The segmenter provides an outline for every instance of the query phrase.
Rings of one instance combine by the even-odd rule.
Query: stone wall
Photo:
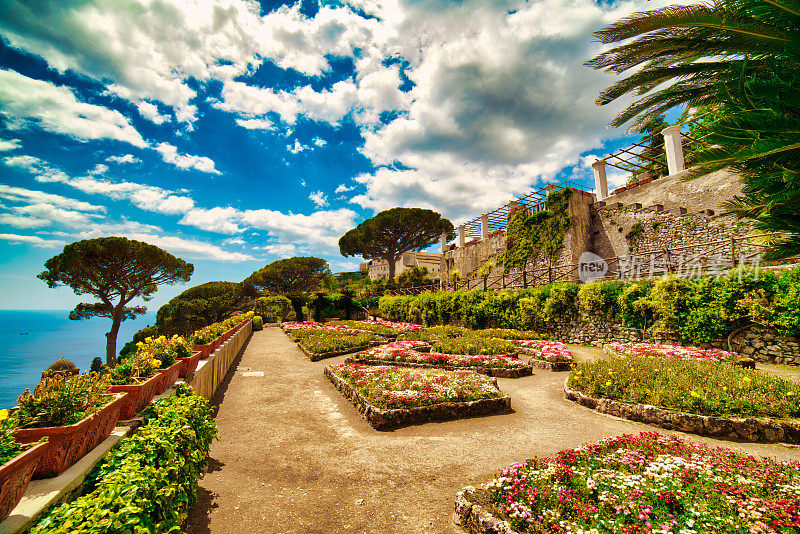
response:
[[[626,327],[612,321],[596,322],[586,322],[574,317],[559,321],[548,330],[553,339],[567,343],[600,346],[610,342],[641,342],[659,344],[683,344],[677,335],[654,334],[634,328]],[[778,335],[761,327],[754,327],[737,334],[732,340],[732,348],[728,349],[724,341],[697,344],[702,347],[729,350],[754,359],[758,362],[800,365],[800,339]]]
[[[690,256],[697,245],[713,241],[728,240],[753,234],[753,230],[750,224],[729,216],[719,217],[714,210],[706,209],[693,213],[676,208],[668,211],[661,205],[645,206],[639,203],[624,205],[612,203],[592,210],[592,242],[591,247],[594,252],[604,258],[623,256],[639,252],[656,251],[686,247],[685,255]],[[718,251],[727,257],[731,252],[731,246],[726,246]],[[637,224],[640,230],[635,236],[627,237]],[[748,250],[743,249],[734,251],[736,255],[752,252]]]

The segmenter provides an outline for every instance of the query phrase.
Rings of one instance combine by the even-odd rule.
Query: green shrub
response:
[[[588,321],[619,321],[626,326],[679,336],[686,344],[721,340],[738,327],[754,322],[775,328],[779,334],[800,336],[800,267],[777,274],[761,272],[755,281],[753,271],[737,270],[721,277],[706,276],[694,279],[665,276],[653,281],[604,281],[579,285],[569,282],[558,282],[526,290],[429,292],[416,296],[384,296],[379,301],[380,313],[385,318],[398,321],[422,321],[427,325],[461,324],[475,329],[487,326],[545,332],[557,321],[571,319],[577,315]]]
[[[257,315],[252,317],[252,327],[253,331],[259,331],[263,329],[263,318]]]
[[[744,369],[728,363],[630,356],[625,358],[601,360],[591,363],[580,363],[570,374],[568,386],[593,396],[608,398],[625,402],[648,404],[703,415],[800,418],[800,384],[764,372]]]
[[[291,301],[286,297],[282,295],[272,295],[274,296],[260,297],[254,301],[253,311],[255,315],[261,316],[262,318],[269,315],[277,317],[285,321],[289,313],[292,309]]]
[[[177,533],[190,504],[195,500],[198,481],[205,467],[211,442],[218,436],[213,413],[206,399],[191,394],[190,387],[181,386],[177,395],[163,398],[150,405],[143,413],[145,424],[132,436],[123,440],[111,451],[87,480],[86,487],[88,494],[54,508],[31,532],[35,534],[51,533],[56,534]]]
[[[27,388],[18,399],[18,408],[10,417],[10,423],[19,428],[36,428],[71,425],[92,414],[112,400],[111,396],[106,393],[108,382],[106,375],[88,372],[81,375],[66,377],[60,376],[44,377],[32,394]]]

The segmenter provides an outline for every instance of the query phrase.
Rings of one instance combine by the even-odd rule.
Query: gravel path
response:
[[[463,486],[489,480],[500,467],[535,456],[548,455],[608,436],[659,429],[599,414],[563,399],[562,386],[567,374],[536,371],[534,376],[517,379],[498,379],[501,389],[511,395],[515,412],[511,414],[411,427],[388,432],[375,432],[321,374],[325,365],[343,361],[343,356],[312,364],[277,327],[255,333],[238,361],[238,370],[229,374],[214,400],[218,407],[217,422],[222,438],[212,446],[210,470],[201,481],[199,495],[183,528],[189,533],[381,533],[461,533],[451,521],[454,495]],[[732,443],[683,434],[686,438],[780,459],[800,459],[800,449],[783,445]],[[575,347],[578,359],[597,357],[597,349]]]

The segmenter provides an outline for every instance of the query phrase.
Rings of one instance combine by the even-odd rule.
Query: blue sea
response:
[[[82,321],[72,321],[68,319],[68,311],[22,311],[0,310],[0,408],[9,408],[15,405],[17,397],[27,388],[32,390],[41,378],[41,372],[57,359],[64,358],[71,360],[83,371],[88,369],[94,357],[99,356],[105,361],[106,334],[112,322],[107,318],[94,318]],[[117,351],[132,338],[133,333],[146,326],[154,324],[155,313],[148,313],[134,319],[123,321],[117,339]]]

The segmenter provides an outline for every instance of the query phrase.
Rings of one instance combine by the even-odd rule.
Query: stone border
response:
[[[373,365],[382,366],[393,366],[417,368],[431,368],[455,371],[472,371],[492,377],[507,378],[518,378],[532,375],[532,369],[530,365],[518,368],[482,367],[464,367],[413,362],[395,361],[372,359],[356,359],[348,357],[344,363]]]
[[[311,361],[314,362],[329,358],[353,353],[384,344],[386,343],[378,341],[373,341],[367,345],[334,351],[323,353],[314,353],[309,351],[299,342],[295,342],[297,346],[304,354],[308,356]]]
[[[498,519],[480,505],[475,503],[471,499],[477,490],[472,486],[467,486],[457,493],[455,501],[454,512],[452,518],[454,523],[464,528],[471,534],[518,534],[510,525],[507,521]]]
[[[531,367],[538,369],[547,370],[553,372],[557,372],[570,371],[572,367],[572,362],[551,362],[534,358],[530,358],[528,362]]]
[[[568,387],[565,380],[564,389],[567,399],[602,413],[672,430],[721,438],[736,439],[752,442],[779,442],[800,444],[800,421],[783,420],[767,418],[735,418],[700,415],[677,411],[645,404],[627,403],[605,398],[597,398],[589,396]]]
[[[493,415],[512,412],[511,400],[508,395],[499,398],[485,399],[479,399],[474,401],[450,402],[405,409],[396,409],[382,411],[373,405],[351,385],[331,371],[331,366],[326,366],[323,373],[343,395],[354,404],[359,413],[377,430],[390,430],[401,427],[430,422],[451,420],[479,416]]]

